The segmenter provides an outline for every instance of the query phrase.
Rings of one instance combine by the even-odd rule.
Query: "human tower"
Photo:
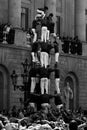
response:
[[[54,28],[55,24],[53,21],[53,15],[51,12],[48,17],[46,13],[48,9],[48,7],[44,7],[44,9],[37,9],[37,13],[34,20],[33,19],[32,25],[31,34],[30,34],[32,38],[32,42],[31,47],[32,47],[31,56],[32,62],[29,74],[30,76],[31,82],[30,89],[30,93],[34,94],[36,94],[34,93],[43,95],[45,94],[49,94],[50,82],[50,76],[52,72],[54,72],[55,80],[55,89],[57,94],[60,94],[59,81],[60,83],[59,71],[58,67],[59,57],[59,46],[57,38],[58,38],[54,32]],[[50,53],[51,49],[54,49],[55,53],[55,61],[53,69],[50,64],[51,64],[51,55]]]

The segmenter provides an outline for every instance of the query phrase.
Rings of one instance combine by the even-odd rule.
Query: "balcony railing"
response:
[[[66,40],[63,39],[59,40],[60,45],[59,43],[59,49],[60,53],[72,55],[79,56],[87,56],[87,42],[83,41],[79,41],[78,39],[78,41],[72,40]]]
[[[59,39],[59,52],[65,54],[74,55],[79,56],[77,55],[82,56],[87,56],[87,42],[83,41],[81,41],[77,40],[77,41],[74,39],[68,39],[64,38],[66,39]],[[7,35],[4,31],[4,35],[2,31],[0,31],[0,43],[4,44],[3,45],[7,44],[10,45],[14,44],[15,46],[30,47],[30,46],[27,40],[27,32],[22,30],[23,29],[16,28],[12,30],[11,31],[8,37],[5,35]]]
[[[6,30],[5,25],[0,25],[0,43],[5,44],[9,44],[10,45],[14,44],[18,46],[25,46],[28,47],[26,46],[30,47],[29,46],[27,39],[27,32],[22,30],[23,29],[17,28],[11,28],[9,32]]]

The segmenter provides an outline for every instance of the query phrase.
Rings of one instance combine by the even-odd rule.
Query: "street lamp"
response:
[[[14,69],[12,73],[11,75],[12,83],[14,87],[14,90],[18,89],[22,91],[24,91],[24,105],[25,107],[25,103],[28,97],[29,91],[28,85],[29,79],[29,69],[30,65],[27,58],[26,58],[24,62],[21,63],[23,67],[23,74],[22,72],[21,76],[23,79],[23,85],[21,86],[20,84],[18,87],[17,83],[17,79],[18,75],[16,73]]]
[[[29,70],[30,65],[27,58],[26,58],[24,62],[21,63],[23,67],[24,71],[28,72]]]
[[[14,87],[14,90],[16,90],[17,86],[17,79],[18,75],[17,75],[15,70],[14,69],[11,75],[12,83]]]

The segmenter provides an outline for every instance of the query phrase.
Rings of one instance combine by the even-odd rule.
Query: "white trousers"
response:
[[[49,40],[49,36],[50,32],[51,31],[47,30],[47,40]]]
[[[48,31],[46,26],[43,26],[41,30],[41,41],[45,41],[45,43],[48,39],[49,41],[49,31]]]
[[[48,93],[48,78],[41,78],[40,84],[41,90],[41,94],[44,94],[44,90],[45,88],[47,95]]]
[[[37,38],[37,34],[35,30],[36,29],[32,29],[34,35],[33,39],[33,43],[36,42]]]
[[[30,92],[33,93],[35,88],[36,82],[36,78],[35,77],[31,77],[31,87]]]
[[[49,56],[47,52],[41,52],[40,59],[41,64],[42,68],[44,65],[46,69],[49,61]]]
[[[58,62],[59,60],[59,53],[55,53],[55,62]]]
[[[48,79],[48,93],[50,93],[50,79]]]
[[[60,78],[56,78],[55,81],[55,85],[57,93],[60,94],[60,87],[59,89]]]
[[[37,62],[38,61],[37,54],[35,52],[31,52],[32,60],[32,62]]]

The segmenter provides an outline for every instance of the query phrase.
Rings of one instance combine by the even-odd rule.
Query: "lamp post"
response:
[[[18,89],[22,91],[24,91],[24,107],[26,107],[26,105],[25,104],[28,97],[29,91],[28,92],[29,88],[28,90],[29,85],[28,87],[29,75],[29,71],[30,65],[27,58],[26,58],[24,62],[21,63],[23,67],[23,74],[22,72],[21,76],[23,79],[23,85],[21,86],[19,85],[18,87],[17,82],[18,75],[17,75],[15,70],[14,69],[11,75],[12,83],[14,87],[14,90]]]
[[[26,58],[24,62],[21,63],[23,67],[24,71],[29,72],[30,65],[27,58]]]
[[[14,90],[16,90],[17,86],[17,79],[18,75],[17,75],[15,70],[14,69],[11,75],[12,83],[14,87]]]

